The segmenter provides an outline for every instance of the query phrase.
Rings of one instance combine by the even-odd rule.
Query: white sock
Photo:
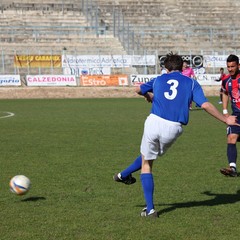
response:
[[[229,164],[231,168],[232,167],[236,169],[236,163],[233,162]]]

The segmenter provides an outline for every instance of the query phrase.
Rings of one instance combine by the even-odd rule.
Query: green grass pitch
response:
[[[196,109],[190,112],[190,121],[183,134],[165,155],[154,163],[155,193],[154,197],[156,210],[160,213],[159,219],[146,219],[139,216],[144,203],[139,172],[134,174],[138,183],[128,186],[114,182],[112,178],[113,174],[123,169],[138,156],[144,121],[152,106],[140,98],[136,99],[86,99],[32,100],[0,100],[0,107],[0,154],[1,158],[0,165],[0,240],[22,240],[79,240],[141,240],[145,239],[178,240],[237,240],[240,236],[239,224],[240,204],[240,178],[228,178],[220,175],[219,168],[227,166],[226,149],[226,126],[212,118],[202,110]],[[28,176],[32,183],[32,187],[26,196],[17,196],[9,191],[9,179],[19,173]],[[220,109],[217,96],[209,100]],[[6,112],[15,114],[11,117],[5,118]]]

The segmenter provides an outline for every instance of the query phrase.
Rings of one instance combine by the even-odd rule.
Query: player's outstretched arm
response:
[[[221,121],[227,124],[228,125],[240,125],[236,123],[236,116],[225,116],[221,113],[218,110],[214,105],[209,102],[204,102],[206,103],[203,103],[201,107],[207,112],[214,117],[220,121]]]
[[[138,93],[140,95],[144,96],[147,102],[153,103],[152,102],[153,98],[153,94],[148,92],[144,95],[142,94],[140,86],[137,86],[135,90],[137,94]]]

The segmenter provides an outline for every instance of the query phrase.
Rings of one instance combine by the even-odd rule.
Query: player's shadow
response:
[[[43,200],[47,200],[46,199],[45,197],[33,196],[31,197],[30,197],[20,200],[23,202],[34,202]]]
[[[211,193],[210,191],[206,191],[202,193],[208,196],[212,196],[213,198],[208,200],[198,201],[193,201],[177,203],[167,204],[157,204],[157,206],[169,206],[159,211],[158,210],[158,215],[159,215],[173,211],[177,209],[184,208],[188,208],[206,206],[213,206],[225,204],[232,204],[237,202],[240,201],[240,190],[239,190],[235,193],[237,194],[219,194]]]

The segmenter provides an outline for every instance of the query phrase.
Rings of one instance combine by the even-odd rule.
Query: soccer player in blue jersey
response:
[[[228,110],[228,105],[229,99],[231,103],[232,115],[237,116],[238,123],[240,123],[240,77],[239,64],[239,60],[238,56],[232,54],[227,57],[227,69],[229,74],[222,82],[223,96],[222,94],[223,108],[223,114],[229,117]],[[240,126],[235,125],[231,126],[230,124],[227,129],[227,155],[229,167],[220,169],[221,173],[227,176],[234,177],[238,177],[237,170],[237,149],[236,144],[239,140],[240,132]]]
[[[187,125],[189,118],[189,105],[191,101],[195,102],[215,118],[227,124],[235,124],[236,118],[235,116],[225,116],[218,111],[212,104],[208,102],[199,83],[193,79],[181,74],[183,63],[181,56],[174,54],[167,54],[164,64],[168,72],[146,83],[141,85],[136,88],[137,93],[144,96],[149,102],[152,102],[152,107],[150,115],[147,118],[144,125],[144,130],[140,149],[141,155],[137,157],[135,161],[127,168],[123,171],[114,175],[113,179],[118,182],[122,182],[126,184],[132,184],[137,180],[132,175],[133,172],[141,169],[141,180],[146,206],[141,212],[141,216],[148,217],[158,217],[158,213],[155,211],[153,199],[154,187],[154,182],[152,172],[153,163],[157,158],[159,156],[163,155],[166,151],[181,134],[182,132],[182,125]]]

